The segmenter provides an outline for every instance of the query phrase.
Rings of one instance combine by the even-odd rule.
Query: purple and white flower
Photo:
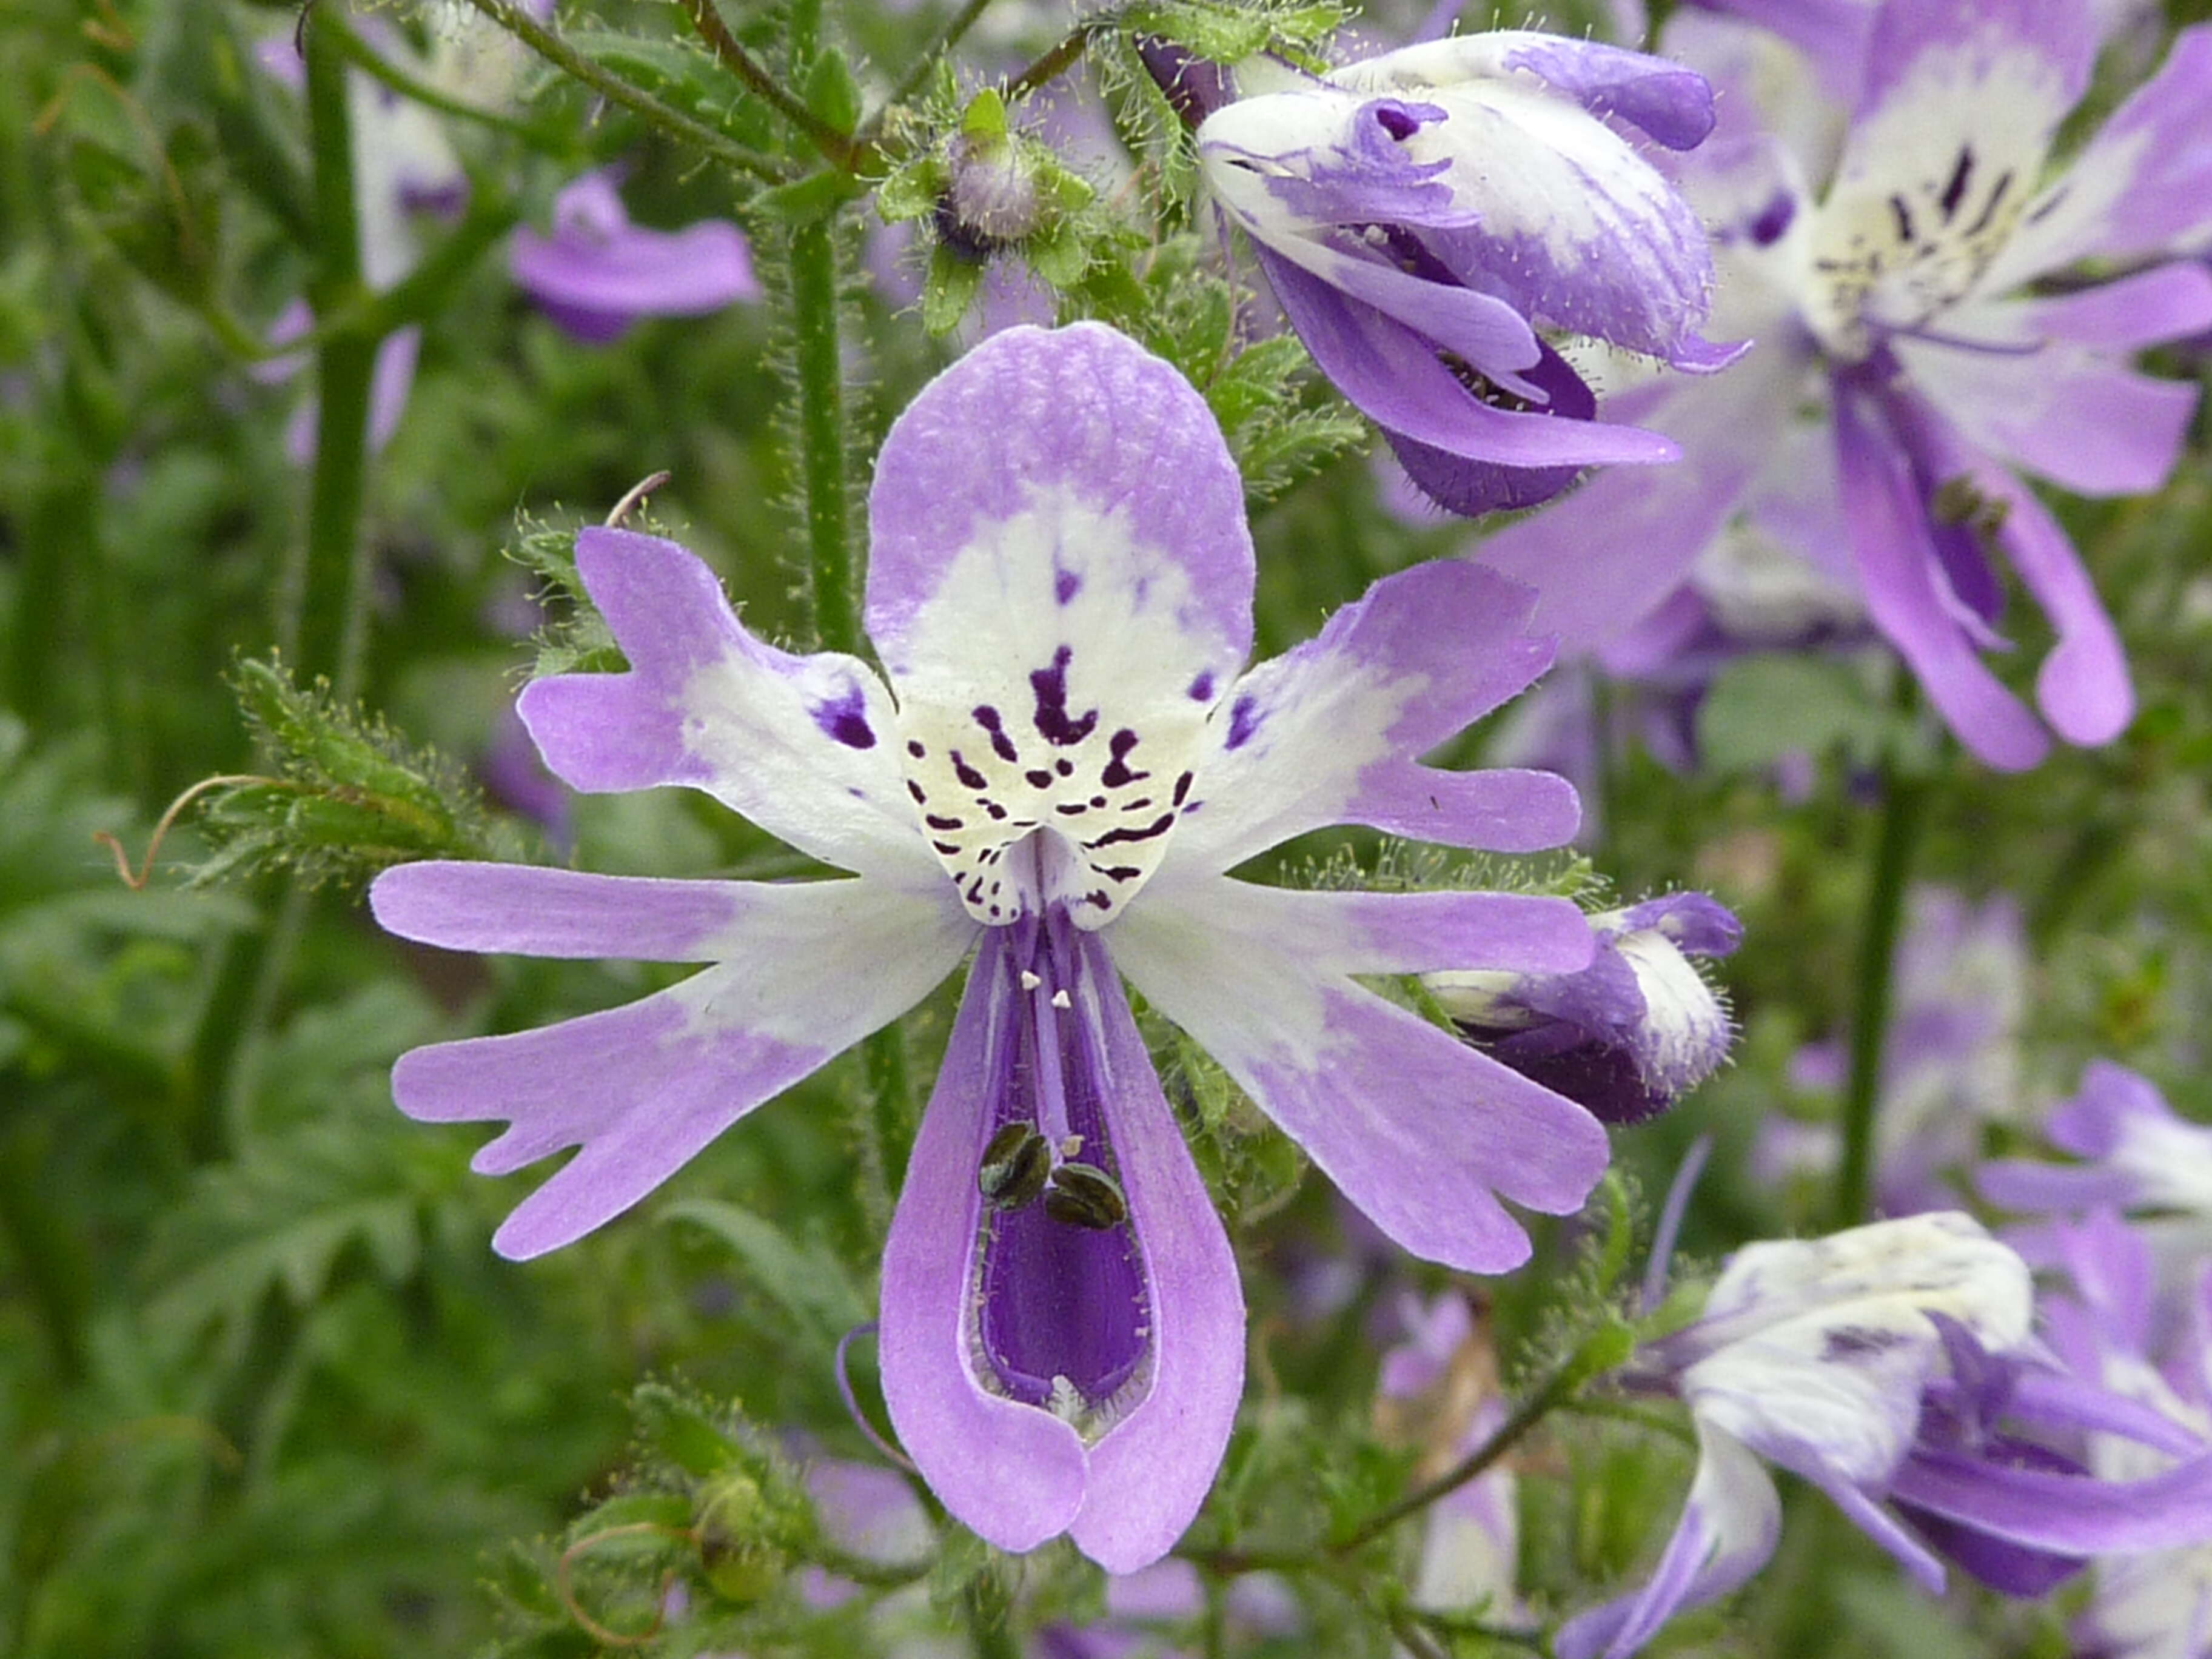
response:
[[[618,192],[618,169],[604,168],[585,173],[567,185],[555,199],[550,235],[520,227],[509,240],[508,263],[514,282],[550,319],[578,339],[594,344],[611,343],[645,316],[700,316],[760,295],[744,234],[729,221],[703,220],[672,233],[636,227],[629,220]]]
[[[2171,1421],[2042,1359],[2033,1337],[2033,1294],[2027,1265],[1967,1216],[1952,1211],[1872,1224],[1818,1240],[1756,1243],[1730,1258],[1696,1322],[1644,1348],[1626,1381],[1676,1394],[1690,1409],[1700,1458],[1680,1521],[1646,1585],[1567,1621],[1555,1644],[1561,1659],[1625,1659],[1675,1614],[1741,1588],[1765,1564],[1778,1541],[1781,1505],[1762,1458],[1814,1483],[1932,1595],[1945,1584],[1939,1553],[1996,1589],[2039,1595],[2096,1555],[2158,1550],[2212,1538],[2212,1456]],[[2093,1431],[2124,1435],[2190,1461],[2142,1480],[2101,1480],[2055,1445]]]
[[[1243,1309],[1234,1260],[1130,1014],[1121,976],[1194,1037],[1386,1233],[1415,1253],[1470,1272],[1503,1272],[1531,1250],[1504,1200],[1548,1213],[1576,1209],[1607,1161],[1604,1130],[1589,1114],[1357,983],[1354,976],[1473,967],[1571,973],[1591,958],[1589,927],[1567,901],[1479,892],[1362,893],[1265,888],[1225,872],[1292,836],[1346,822],[1450,845],[1521,850],[1558,844],[1575,826],[1572,789],[1546,774],[1431,770],[1417,757],[1528,684],[1551,651],[1519,630],[1528,596],[1506,580],[1454,561],[1387,578],[1305,646],[1248,672],[1255,573],[1240,479],[1206,405],[1175,370],[1106,327],[1002,332],[926,387],[885,439],[872,488],[866,622],[885,675],[847,655],[788,656],[744,631],[704,565],[673,543],[611,529],[579,535],[578,570],[632,665],[626,674],[552,677],[525,690],[520,711],[553,770],[584,791],[696,787],[853,879],[787,884],[621,878],[525,866],[430,862],[387,871],[370,896],[390,931],[448,948],[710,963],[668,991],[554,1027],[416,1049],[394,1069],[400,1108],[423,1121],[508,1120],[475,1165],[495,1174],[581,1148],[501,1226],[494,1246],[521,1258],[566,1243],[636,1203],[727,1126],[913,1006],[974,951],[963,1002],[901,1192],[884,1260],[880,1365],[894,1426],[947,1509],[999,1547],[1025,1550],[1063,1532],[1109,1569],[1145,1565],[1173,1544],[1211,1485],[1242,1389]]]
[[[1413,481],[1443,507],[1466,514],[1533,504],[1562,490],[1585,465],[1672,460],[1675,446],[1654,434],[1595,421],[1592,391],[1537,327],[1591,337],[1698,373],[1718,368],[1736,355],[1700,339],[1713,276],[1711,251],[1698,217],[1638,149],[1633,135],[1678,150],[1697,145],[1713,127],[1711,90],[1698,75],[1637,52],[1534,33],[1498,32],[1428,41],[1309,78],[1263,58],[1238,66],[1240,97],[1208,113],[1195,134],[1200,162],[1216,202],[1247,234],[1284,312],[1324,372],[1382,431]]]
[[[2142,1075],[2109,1061],[2094,1060],[2085,1067],[2078,1092],[2052,1110],[2042,1127],[2045,1139],[2080,1162],[2063,1164],[2024,1158],[1992,1160],[1982,1165],[1975,1177],[1981,1194],[1992,1204],[2022,1212],[2079,1216],[2101,1206],[2137,1213],[2163,1260],[2177,1264],[2212,1256],[2212,1127],[2187,1121],[2173,1111],[2156,1086]],[[2022,1246],[2042,1259],[2044,1241],[2032,1239]]]
[[[2051,1343],[2076,1372],[2159,1413],[2212,1452],[2212,1270],[2201,1258],[2191,1263],[2183,1317],[2161,1321],[2163,1296],[2150,1243],[2107,1209],[2057,1228],[2057,1258],[2075,1294],[2047,1298]],[[2094,1560],[2091,1596],[2075,1628],[2076,1651],[2101,1659],[2200,1659],[2212,1643],[2212,1543]],[[2157,1476],[2173,1467],[2174,1455],[2124,1435],[2093,1435],[2087,1461],[2102,1479],[2132,1481]]]
[[[2087,0],[1887,0],[1871,14],[1862,53],[1820,65],[1723,20],[1678,13],[1666,39],[1727,90],[1717,137],[1679,165],[1680,183],[1717,230],[1723,282],[1715,327],[1760,343],[1743,368],[1711,384],[1670,380],[1623,392],[1613,407],[1680,442],[1683,465],[1650,478],[1599,477],[1573,500],[1482,543],[1474,556],[1540,587],[1540,620],[1571,649],[1597,644],[1635,623],[1691,574],[1703,551],[1739,519],[1848,583],[1962,743],[1990,766],[2033,767],[2057,736],[2082,745],[2109,742],[2131,718],[2133,698],[2120,641],[2066,534],[2017,471],[2093,496],[2155,489],[2178,455],[2198,388],[2137,374],[2135,353],[2212,324],[2212,273],[2172,254],[2212,231],[2212,154],[2203,141],[2203,110],[2212,94],[2212,27],[2184,31],[2163,67],[2053,179],[2040,184],[2056,133],[2084,89],[2098,41]],[[2037,716],[1990,671],[1983,653],[2001,647],[2002,562],[2048,618],[2057,637],[2036,679]],[[2099,260],[2127,274],[2081,284],[2065,274]],[[1822,72],[1848,83],[1844,106],[1823,101]],[[2035,286],[2064,276],[2064,293]]]
[[[1729,955],[1741,942],[1741,927],[1733,914],[1704,893],[1680,892],[1590,917],[1599,946],[1590,966],[1571,974],[1514,974],[1489,970],[1443,972],[1424,976],[1438,1003],[1480,1048],[1522,1074],[1581,1103],[1606,1123],[1619,1125],[1641,1122],[1671,1106],[1725,1060],[1735,1033],[1726,1006],[1691,958]]]

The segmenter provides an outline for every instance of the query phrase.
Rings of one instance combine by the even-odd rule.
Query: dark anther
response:
[[[1128,1213],[1126,1198],[1117,1182],[1103,1170],[1087,1163],[1064,1163],[1051,1173],[1049,1186],[1043,1199],[1046,1213],[1054,1220],[1093,1231],[1107,1231],[1124,1222]]]
[[[1043,1190],[1051,1170],[1051,1148],[1044,1138],[1030,1124],[1017,1122],[1003,1125],[987,1144],[978,1171],[978,1188],[992,1207],[1006,1211],[1021,1209],[1035,1200]]]

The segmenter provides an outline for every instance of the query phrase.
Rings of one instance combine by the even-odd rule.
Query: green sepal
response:
[[[933,337],[942,337],[957,325],[975,300],[981,284],[985,266],[963,258],[941,245],[932,252],[921,297],[921,316],[925,331]]]
[[[862,94],[850,65],[842,51],[834,46],[823,50],[809,69],[802,93],[804,102],[815,114],[840,134],[850,134],[859,124],[862,111]]]
[[[984,87],[970,100],[962,114],[958,131],[963,137],[980,141],[1003,141],[1009,136],[1009,129],[1004,97],[995,87]]]
[[[1025,246],[1026,260],[1039,279],[1055,289],[1070,287],[1080,281],[1092,261],[1088,240],[1073,226],[1064,222],[1050,233],[1032,237]]]
[[[911,160],[893,171],[876,190],[876,211],[885,223],[899,223],[932,216],[949,181],[944,161],[932,152]]]

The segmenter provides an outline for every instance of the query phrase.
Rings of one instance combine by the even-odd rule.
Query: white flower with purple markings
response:
[[[1856,597],[1966,748],[2000,769],[2036,765],[2057,736],[2080,745],[2111,741],[2132,717],[2133,695],[2120,640],[2067,535],[2019,472],[2092,496],[2157,489],[2179,455],[2199,388],[2136,372],[2138,350],[2212,327],[2212,272],[2183,254],[2212,235],[2212,148],[2203,135],[2212,88],[2212,26],[2183,31],[2162,68],[2062,168],[2049,170],[2055,139],[2087,88],[2100,37],[2090,0],[1882,0],[1816,62],[1723,19],[1678,13],[1666,40],[1723,89],[1718,131],[1677,168],[1680,183],[1716,229],[1722,281],[1714,326],[1759,342],[1743,367],[1709,384],[1671,379],[1622,393],[1614,410],[1679,441],[1686,459],[1661,475],[1598,477],[1577,497],[1482,543],[1476,556],[1542,591],[1537,619],[1571,650],[1606,643],[1653,611],[1732,530],[1787,550]],[[2057,636],[2036,676],[2033,711],[1991,672],[1984,654],[2001,648],[2006,567]]]
[[[1416,1253],[1467,1272],[1503,1272],[1531,1251],[1505,1200],[1553,1214],[1577,1209],[1607,1162],[1605,1132],[1589,1114],[1360,985],[1356,977],[1464,968],[1570,973],[1591,960],[1591,930],[1570,902],[1482,892],[1360,893],[1262,887],[1225,873],[1293,836],[1343,823],[1461,847],[1528,851],[1565,841],[1577,818],[1572,789],[1548,774],[1432,770],[1418,757],[1524,688],[1549,663],[1550,646],[1522,632],[1526,592],[1457,561],[1388,577],[1301,648],[1249,671],[1255,571],[1239,477],[1206,405],[1176,371],[1108,328],[1002,332],[927,386],[892,426],[872,483],[866,623],[884,672],[847,655],[789,656],[744,630],[706,566],[673,543],[612,529],[578,537],[578,570],[631,665],[628,673],[552,677],[525,690],[520,711],[551,769],[583,791],[695,787],[851,878],[786,884],[623,878],[541,868],[431,861],[386,872],[371,896],[392,932],[454,949],[705,963],[703,972],[641,1001],[545,1029],[416,1049],[394,1071],[398,1103],[424,1121],[507,1120],[475,1167],[495,1174],[580,1148],[506,1220],[494,1244],[516,1258],[562,1246],[638,1202],[731,1123],[912,1006],[973,952],[964,997],[907,1172],[884,1257],[880,1364],[894,1426],[947,1509],[996,1545],[1025,1550],[1063,1532],[1108,1567],[1130,1571],[1168,1550],[1211,1485],[1242,1390],[1243,1308],[1234,1259],[1133,1021],[1121,980],[1194,1036],[1388,1235]]]
[[[2096,1556],[2135,1554],[2212,1539],[2212,1455],[2187,1431],[2135,1401],[2050,1362],[2033,1338],[2034,1293],[2026,1262],[1966,1215],[1951,1211],[1875,1223],[1816,1240],[1755,1243],[1730,1257],[1697,1322],[1645,1346],[1624,1381],[1678,1396],[1689,1407],[1701,1455],[1680,1522],[1644,1587],[1568,1620],[1555,1644],[1561,1659],[1626,1659],[1677,1613],[1738,1589],[1765,1565],[1779,1540],[1780,1498],[1761,1459],[1811,1481],[1933,1595],[1946,1583],[1942,1556],[2007,1594],[2040,1596]],[[2100,1480],[2075,1453],[2090,1433],[2123,1437],[2185,1461],[2142,1479]]]
[[[1285,313],[1325,373],[1383,432],[1414,482],[1440,505],[1463,514],[1533,504],[1560,491],[1588,465],[1672,460],[1674,445],[1651,433],[1596,422],[1591,389],[1537,328],[1590,337],[1699,373],[1735,356],[1700,339],[1712,282],[1711,252],[1698,218],[1638,146],[1695,147],[1713,127],[1711,90],[1698,75],[1638,52],[1531,32],[1497,31],[1411,46],[1311,78],[1259,58],[1236,71],[1243,96],[1214,107],[1196,131],[1200,160],[1215,200],[1245,233]]]

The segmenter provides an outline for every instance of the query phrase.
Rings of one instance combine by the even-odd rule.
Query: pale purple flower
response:
[[[555,199],[550,235],[524,226],[510,238],[507,263],[515,283],[556,323],[586,343],[611,343],[644,316],[701,316],[760,295],[745,239],[736,225],[723,220],[700,221],[675,232],[660,232],[632,225],[619,195],[617,169],[603,168],[583,174],[566,186]]]
[[[2077,1216],[2101,1206],[2142,1214],[2145,1231],[2168,1261],[2194,1261],[2212,1254],[2212,1127],[2187,1121],[2173,1111],[2154,1085],[2140,1074],[2107,1060],[2094,1060],[2085,1067],[2077,1093],[2055,1108],[2043,1124],[2044,1135],[2054,1147],[2080,1161],[2065,1164],[2027,1159],[1991,1160],[1977,1171],[1977,1185],[1984,1199],[2004,1208],[2026,1212]],[[2040,1241],[2024,1244],[2040,1258],[2045,1253]]]
[[[1650,1578],[1640,1589],[1568,1620],[1555,1643],[1560,1659],[1624,1659],[1678,1613],[1741,1588],[1772,1555],[1781,1527],[1779,1498],[1762,1459],[1811,1481],[1933,1595],[1946,1582],[1939,1553],[1995,1589],[2039,1595],[2095,1555],[2158,1550],[2212,1538],[2212,1459],[2175,1425],[2045,1359],[2033,1337],[2033,1299],[2028,1267],[1967,1216],[1952,1211],[1880,1222],[1817,1240],[1756,1243],[1729,1258],[1698,1322],[1644,1348],[1630,1379],[1676,1394],[1689,1407],[1701,1455],[1682,1516]],[[2100,1480],[2060,1446],[2093,1431],[2126,1435],[2191,1460],[2143,1480]]]
[[[1608,1125],[1639,1123],[1671,1106],[1725,1060],[1735,1033],[1727,1009],[1691,958],[1728,956],[1741,941],[1741,925],[1731,912],[1704,893],[1677,892],[1589,918],[1599,947],[1589,966],[1571,974],[1511,974],[1491,970],[1442,972],[1424,978],[1439,1004],[1481,1049],[1524,1075],[1579,1102]]]
[[[1414,483],[1445,508],[1465,514],[1532,504],[1563,489],[1584,465],[1672,460],[1674,445],[1650,433],[1595,421],[1593,392],[1538,328],[1591,337],[1698,373],[1721,367],[1736,354],[1700,339],[1712,280],[1711,252],[1697,216],[1638,149],[1635,137],[1676,149],[1696,146],[1714,125],[1711,88],[1698,75],[1637,52],[1532,32],[1493,32],[1431,41],[1344,66],[1319,80],[1257,59],[1237,70],[1241,96],[1208,112],[1195,134],[1200,162],[1216,202],[1245,233],[1289,321],[1341,392],[1380,426]]]
[[[2191,1263],[2184,1317],[2159,1325],[2162,1297],[2150,1243],[2108,1209],[2057,1228],[2057,1254],[2075,1295],[2045,1299],[2052,1343],[2075,1371],[2152,1410],[2212,1451],[2212,1267],[2201,1259]],[[2167,1551],[2096,1559],[2089,1601],[2075,1626],[2075,1651],[2099,1659],[2202,1659],[2212,1648],[2212,1543]],[[2175,1454],[2123,1434],[2100,1434],[2091,1437],[2087,1461],[2102,1479],[2130,1480],[2155,1477],[2174,1467]]]
[[[2076,744],[2109,742],[2131,718],[2133,698],[2120,641],[2077,555],[2019,471],[2088,495],[2154,490],[2172,469],[2198,394],[2196,386],[2146,377],[2130,366],[2136,351],[2212,322],[2212,274],[2171,253],[2212,228],[2212,151],[2203,115],[2212,92],[2212,27],[2184,31],[2164,66],[2053,179],[2040,182],[2054,137],[2086,86],[2098,38],[2087,0],[1888,0],[1871,13],[1863,52],[1816,66],[1771,40],[1714,19],[1679,13],[1667,40],[1726,88],[1717,136],[1678,167],[1682,188],[1717,228],[1723,293],[1714,326],[1759,342],[1744,366],[1710,384],[1673,379],[1621,393],[1613,409],[1680,441],[1686,459],[1662,475],[1599,477],[1574,499],[1480,544],[1474,556],[1540,586],[1539,620],[1572,649],[1598,643],[1638,621],[1691,574],[1703,551],[1739,517],[1808,554],[1831,577],[1840,572],[1959,738],[1988,765],[2018,770],[2042,759],[2052,732]],[[2002,560],[2057,635],[2036,678],[2039,717],[1991,673],[1983,653],[2002,647]],[[2127,273],[2057,291],[2037,286],[2090,260]],[[1825,120],[1819,68],[1849,82],[1846,102]]]
[[[1984,1127],[2021,1116],[2020,1034],[2029,996],[2032,968],[2020,906],[2008,894],[1996,894],[1978,903],[1955,890],[1924,884],[1908,895],[1906,926],[1893,965],[1893,1012],[1883,1038],[1875,1117],[1875,1186],[1881,1211],[1892,1216],[1955,1206],[1959,1193],[1953,1179],[1979,1158]],[[1825,1173],[1833,1168],[1842,1144],[1835,1127],[1774,1117],[1761,1123],[1755,1157],[1763,1177]],[[1792,1081],[1801,1088],[1838,1095],[1846,1082],[1847,1054],[1843,1041],[1808,1044],[1792,1060]]]
[[[897,1434],[947,1510],[1001,1548],[1026,1550],[1062,1532],[1109,1569],[1145,1565],[1173,1544],[1211,1484],[1241,1392],[1243,1316],[1234,1260],[1130,1014],[1121,977],[1202,1044],[1357,1205],[1407,1249],[1466,1271],[1503,1272],[1531,1249],[1502,1199],[1552,1213],[1577,1208],[1607,1160],[1603,1128],[1585,1112],[1357,983],[1353,976],[1473,966],[1569,973],[1590,959],[1589,928],[1566,901],[1479,892],[1365,893],[1260,887],[1225,872],[1291,836],[1344,822],[1448,844],[1519,850],[1555,845],[1574,829],[1572,789],[1545,774],[1430,770],[1417,757],[1526,686],[1551,652],[1518,630],[1526,597],[1502,579],[1451,561],[1389,577],[1301,648],[1248,672],[1255,571],[1240,479],[1206,404],[1172,368],[1103,325],[999,334],[928,386],[891,428],[872,483],[866,623],[887,678],[850,656],[787,656],[742,629],[707,568],[675,544],[611,529],[578,536],[578,571],[632,667],[537,681],[520,710],[553,770],[584,791],[695,787],[854,879],[794,884],[621,878],[539,868],[431,862],[387,871],[370,895],[386,928],[447,948],[708,963],[704,971],[644,1000],[544,1030],[416,1049],[393,1073],[401,1109],[424,1121],[509,1120],[475,1165],[494,1174],[581,1148],[500,1227],[495,1247],[520,1259],[564,1244],[636,1203],[728,1125],[915,1004],[974,951],[963,1002],[901,1191],[883,1262],[881,1373]]]

